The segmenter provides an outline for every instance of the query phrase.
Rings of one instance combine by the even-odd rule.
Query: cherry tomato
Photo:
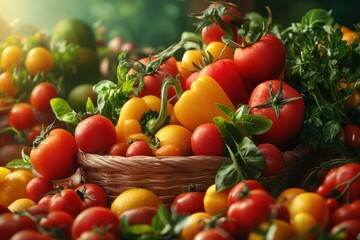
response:
[[[111,120],[101,115],[93,115],[83,120],[76,126],[74,135],[78,148],[82,151],[86,153],[101,154],[106,154],[110,151],[111,146],[117,142],[116,130]]]
[[[134,141],[134,142],[130,144],[126,152],[126,157],[139,156],[152,156],[152,150],[148,144],[144,141]]]
[[[195,235],[194,240],[235,240],[235,239],[231,234],[220,228],[210,228],[212,229],[207,229],[200,232]]]
[[[336,225],[331,228],[330,233],[330,234],[335,235],[340,233],[338,232],[343,232],[345,236],[346,237],[340,239],[347,240],[352,240],[357,239],[360,235],[360,220],[345,220]],[[341,234],[342,236],[344,235],[342,234]]]
[[[183,227],[180,232],[178,237],[182,240],[193,240],[196,235],[200,232],[204,230],[204,229],[207,225],[207,221],[209,221],[211,217],[211,215],[207,213],[203,212],[198,212],[190,215],[186,220]]]
[[[19,46],[11,45],[3,49],[2,54],[1,52],[0,65],[1,69],[5,72],[6,71],[11,70],[12,67],[19,66],[21,63],[22,54],[22,50]]]
[[[59,94],[57,89],[55,85],[51,83],[47,82],[41,82],[43,83],[38,83],[32,90],[29,97],[30,103],[33,107],[40,111],[47,111],[51,110],[50,99],[58,97]]]
[[[283,153],[279,148],[272,144],[268,143],[263,143],[258,145],[259,150],[260,150],[265,157],[266,162],[264,170],[262,172],[262,176],[265,177],[272,176],[280,173],[284,171],[285,169],[285,158]]]
[[[34,202],[38,202],[43,196],[50,192],[54,190],[54,186],[52,181],[48,179],[41,176],[38,176],[30,180],[26,187],[26,197],[34,201]]]
[[[208,123],[200,125],[193,131],[191,138],[191,148],[193,152],[194,155],[203,155],[222,156],[224,155],[225,145],[224,141],[218,129],[214,123]]]
[[[337,225],[344,221],[353,219],[356,220],[360,220],[360,215],[359,211],[360,205],[360,200],[355,200],[355,201],[349,204],[343,205],[339,207],[335,210],[331,216],[331,218],[330,225],[333,226]]]
[[[206,45],[209,45],[210,43],[215,41],[222,42],[222,37],[229,35],[228,37],[231,39],[235,39],[236,33],[236,28],[233,26],[229,24],[225,24],[226,27],[227,25],[227,29],[223,29],[220,25],[216,23],[213,23],[207,26],[202,29],[201,34],[203,40]]]
[[[255,136],[258,141],[262,143],[271,143],[276,146],[280,146],[286,143],[298,135],[303,124],[305,109],[304,101],[299,92],[286,83],[279,80],[270,80],[272,81],[267,81],[260,84],[254,89],[249,99],[250,113],[252,114],[266,117],[272,121],[272,125],[269,131],[263,134]],[[263,104],[266,104],[271,103],[276,105],[279,107],[278,112],[271,106],[259,107]],[[274,97],[277,93],[281,93],[282,100],[279,100],[278,96]],[[291,98],[296,98],[298,99],[288,102],[285,101]],[[280,85],[282,88],[280,91]]]
[[[228,204],[229,206],[240,199],[250,191],[256,189],[265,190],[260,182],[256,180],[244,180],[234,185],[231,189],[228,196]]]
[[[118,238],[120,235],[119,223],[119,219],[117,215],[110,210],[109,208],[96,206],[85,209],[77,215],[72,225],[71,230],[73,239],[78,239],[83,232],[89,231],[95,228],[95,227],[99,229],[104,232],[107,231],[112,233],[114,237]]]
[[[50,212],[59,211],[64,211],[75,217],[76,216],[81,212],[82,208],[82,200],[75,190],[73,189],[63,189],[58,193],[54,194],[50,199],[48,207]]]
[[[345,130],[346,142],[349,147],[353,149],[360,149],[360,127],[357,126],[352,124],[348,124],[345,126]]]
[[[228,224],[230,233],[237,237],[244,237],[248,235],[252,229],[268,219],[271,213],[270,205],[275,203],[275,199],[269,195],[266,191],[258,189],[250,191],[247,195],[230,205],[227,213],[227,217],[229,220]]]
[[[30,104],[24,102],[20,102],[13,105],[8,115],[8,122],[10,126],[20,131],[24,130],[31,127],[33,125],[34,119],[34,113],[32,108]]]
[[[58,180],[67,178],[71,176],[75,173],[78,168],[77,160],[78,147],[75,140],[74,136],[68,131],[63,129],[58,128],[50,131],[49,135],[36,147],[31,150],[30,155],[30,161],[34,169],[42,176],[49,179],[54,180]]]
[[[218,41],[214,41],[210,43],[209,43],[206,48],[205,51],[208,58],[212,57],[213,62],[222,59],[233,59],[233,53],[234,55],[232,48],[222,42]]]
[[[23,230],[16,232],[11,238],[11,240],[25,240],[23,239],[30,240],[51,240],[53,239],[51,236],[40,233],[38,230]]]
[[[109,202],[108,195],[105,189],[101,186],[97,184],[93,183],[85,183],[75,188],[75,190],[81,193],[80,196],[82,197],[83,203],[83,209],[90,208],[88,207],[95,206],[101,206],[105,207],[108,206]]]
[[[275,36],[271,34],[266,34],[257,42],[252,45],[246,47],[236,48],[234,52],[234,61],[238,67],[241,76],[244,80],[249,82],[252,86],[256,86],[262,82],[273,79],[279,76],[281,73],[283,71],[286,59],[286,49],[283,43]]]
[[[8,240],[16,233],[22,230],[30,230],[37,231],[37,227],[35,222],[33,220],[26,216],[18,214],[8,213],[4,213],[0,215],[0,225],[1,239]]]
[[[124,157],[126,156],[126,152],[129,146],[129,144],[124,142],[120,142],[113,144],[110,149],[108,155],[118,156],[122,156]]]
[[[140,206],[142,207],[137,207],[130,209],[129,209],[122,213],[119,217],[120,221],[125,221],[126,218],[126,220],[131,227],[131,225],[135,225],[142,224],[151,225],[152,223],[153,218],[157,212],[157,208],[153,207],[145,206]]]
[[[4,72],[0,74],[0,93],[5,95],[7,97],[12,98],[16,98],[18,95],[19,91],[15,84],[14,83],[12,76],[10,72]]]
[[[117,240],[111,232],[103,232],[96,229],[92,230],[91,230],[83,232],[77,240]]]
[[[50,212],[39,220],[39,226],[55,239],[70,239],[71,237],[71,226],[74,220],[74,216],[73,216],[69,213],[65,211],[53,211],[51,212]]]
[[[41,47],[35,47],[30,50],[27,54],[25,61],[25,66],[27,71],[32,75],[34,75],[41,72],[47,73],[51,71],[53,67],[53,59],[51,54],[49,50],[45,48]]]
[[[205,193],[203,192],[193,192],[189,191],[191,192],[184,192],[177,195],[174,199],[171,204],[171,209],[176,211],[176,213],[181,214],[192,214],[196,212],[203,212],[205,211],[204,206],[204,201]]]
[[[32,126],[27,133],[27,141],[31,146],[36,138],[37,137],[41,135],[42,131],[45,131],[46,127],[48,127],[43,124],[36,124]]]

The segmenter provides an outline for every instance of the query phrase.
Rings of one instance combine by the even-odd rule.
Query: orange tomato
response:
[[[182,240],[193,240],[196,234],[200,232],[204,229],[207,224],[206,221],[210,219],[211,215],[207,213],[203,212],[199,212],[191,214],[188,218],[187,218],[183,228],[180,232],[179,237]]]
[[[19,47],[14,45],[10,45],[3,50],[1,55],[0,66],[2,70],[2,71],[6,71],[11,70],[11,68],[15,66],[19,66],[21,63],[22,53],[22,49]]]
[[[0,93],[1,95],[5,95],[8,97],[12,98],[16,98],[18,95],[18,89],[15,84],[13,80],[12,76],[10,72],[4,72],[0,74]]]

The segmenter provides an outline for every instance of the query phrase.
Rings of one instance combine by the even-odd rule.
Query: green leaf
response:
[[[337,137],[338,134],[340,130],[340,124],[338,121],[334,120],[331,120],[324,124],[323,129],[323,135],[324,139],[326,142],[330,142]]]
[[[218,192],[224,189],[230,188],[231,187],[242,180],[241,174],[239,174],[234,164],[232,159],[228,159],[221,165],[215,177],[216,191]]]
[[[333,19],[331,16],[331,11],[327,11],[323,9],[312,9],[309,11],[302,17],[301,21],[301,25],[302,25],[307,28],[321,27],[322,29],[323,25],[329,25],[333,23]]]
[[[231,118],[233,117],[234,113],[234,111],[229,107],[225,105],[221,104],[216,104],[220,109],[221,111],[225,113],[225,114]]]
[[[94,114],[95,112],[95,108],[93,103],[90,97],[88,97],[86,104],[86,112],[89,113]]]
[[[272,125],[272,121],[269,119],[263,116],[254,115],[250,114],[244,114],[246,115],[242,115],[237,119],[236,120],[235,125],[244,132],[246,133],[246,136],[262,134],[266,132],[270,129]]]
[[[13,160],[12,160],[6,164],[6,167],[9,168],[20,168],[31,169],[32,167],[32,165],[28,162],[23,159],[15,159]]]
[[[213,120],[219,131],[225,143],[231,147],[235,146],[234,145],[234,139],[238,140],[242,138],[243,135],[241,133],[237,126],[233,123],[226,120],[225,118],[221,117],[215,117]]]

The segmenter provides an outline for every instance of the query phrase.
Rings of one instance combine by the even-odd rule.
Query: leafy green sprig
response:
[[[303,96],[305,103],[306,111],[304,123],[300,136],[303,142],[309,145],[316,150],[330,147],[334,147],[343,152],[345,147],[340,140],[339,137],[341,127],[351,122],[352,120],[342,104],[345,99],[350,96],[351,92],[358,88],[360,84],[356,82],[360,77],[360,41],[356,41],[352,44],[348,45],[342,39],[343,34],[339,25],[335,24],[330,11],[319,9],[313,9],[306,13],[299,23],[294,23],[282,32],[282,39],[287,49],[287,58],[285,76],[285,80],[297,89]],[[353,89],[349,91],[339,90],[340,81],[345,81],[347,84],[354,83]]]

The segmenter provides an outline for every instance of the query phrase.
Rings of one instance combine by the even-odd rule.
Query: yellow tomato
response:
[[[258,227],[252,231],[249,235],[248,240],[267,240],[265,239],[279,240],[290,239],[295,236],[295,232],[292,225],[284,221],[276,219],[274,219],[272,223],[266,222],[263,223]]]
[[[181,68],[182,68],[190,72],[194,72],[200,69],[199,68],[199,67],[204,65],[203,57],[202,54],[201,50],[190,49],[190,50],[185,51],[182,57],[182,61]]]
[[[169,144],[173,145],[177,147],[179,151],[181,156],[187,156],[191,155],[191,137],[192,133],[186,128],[180,125],[167,125],[163,127],[155,134],[155,136],[160,142],[160,147]]]
[[[214,184],[207,188],[207,189],[205,193],[204,200],[204,206],[205,212],[206,212],[211,215],[217,215],[215,214],[225,213],[228,209],[228,195],[231,189],[232,188],[229,188],[222,190],[218,192],[216,190],[216,185]]]
[[[22,54],[22,50],[20,47],[13,45],[6,47],[2,52],[1,56],[0,63],[1,68],[4,72],[9,70],[13,67],[19,66],[21,63]]]
[[[53,67],[53,59],[51,54],[49,50],[45,48],[41,47],[35,47],[28,52],[25,61],[25,66],[27,71],[32,75],[34,75],[41,72],[47,73],[51,71]]]
[[[220,59],[233,59],[233,54],[234,56],[233,50],[232,48],[222,42],[214,41],[208,44],[206,48],[206,55],[210,60],[210,55],[211,57],[213,62]]]
[[[31,179],[35,177],[35,174],[30,171],[32,170],[24,169],[17,169],[7,174],[2,182],[0,182],[0,205],[9,206],[11,203],[20,198],[26,197],[26,187],[28,183]]]

